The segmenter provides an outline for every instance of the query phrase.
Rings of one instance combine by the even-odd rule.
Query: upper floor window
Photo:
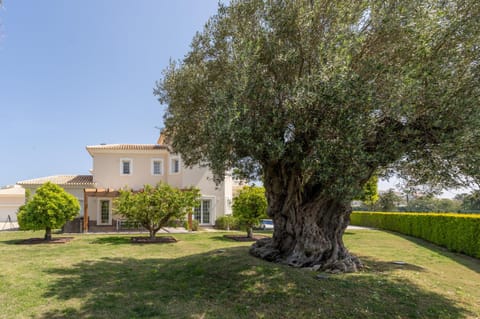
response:
[[[152,158],[152,164],[151,171],[152,175],[163,175],[163,159],[154,158],[153,160]]]
[[[133,160],[124,158],[120,160],[120,174],[123,175],[131,175],[132,173],[132,161]]]
[[[172,174],[179,173],[180,171],[180,159],[177,157],[172,157],[170,160],[170,173]]]

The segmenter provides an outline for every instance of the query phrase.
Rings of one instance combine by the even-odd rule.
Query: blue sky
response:
[[[153,95],[153,88],[170,59],[181,59],[188,51],[193,36],[217,10],[219,0],[145,0],[137,1],[115,0],[51,0],[47,1],[27,0],[4,0],[0,13],[0,186],[14,184],[18,181],[38,177],[61,174],[89,174],[92,161],[84,146],[103,143],[156,143],[159,131],[154,127],[161,127],[164,108]],[[394,186],[398,181],[380,181],[379,188],[386,189]]]
[[[92,161],[84,146],[102,143],[155,143],[159,133],[155,127],[162,125],[163,108],[152,94],[153,88],[170,59],[180,59],[187,53],[193,36],[216,11],[218,0],[146,0],[136,1],[114,0],[88,0],[76,1],[54,0],[45,1],[29,0],[3,0],[3,6],[0,10],[0,127],[1,131],[0,146],[0,186],[15,183],[20,180],[59,174],[88,174]]]

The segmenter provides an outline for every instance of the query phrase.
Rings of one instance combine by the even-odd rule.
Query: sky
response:
[[[0,14],[0,186],[14,184],[18,181],[45,176],[61,174],[88,174],[93,162],[85,147],[102,143],[156,143],[161,125],[164,109],[153,94],[153,88],[171,59],[180,59],[188,52],[191,41],[196,32],[201,30],[208,18],[216,13],[219,0],[148,0],[136,1],[114,0],[88,0],[76,1],[54,0],[45,1],[31,0],[4,0]]]
[[[161,105],[153,94],[154,83],[160,79],[170,60],[180,60],[188,51],[192,38],[217,11],[218,0],[145,0],[137,1],[115,0],[51,0],[47,1],[29,0],[4,0],[0,13],[0,186],[11,185],[22,180],[52,175],[89,174],[93,161],[84,147],[102,143],[156,143],[163,122],[162,118],[165,107]],[[378,189],[383,190],[394,187],[399,181],[380,181]]]

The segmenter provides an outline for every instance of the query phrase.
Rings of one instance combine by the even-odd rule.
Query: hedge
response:
[[[427,213],[397,213],[375,212],[355,212],[351,214],[351,225],[371,227],[393,231],[423,239],[447,248],[452,251],[466,254],[473,257],[480,258],[480,215],[476,214]]]

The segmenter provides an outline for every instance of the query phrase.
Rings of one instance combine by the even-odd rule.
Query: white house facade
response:
[[[117,231],[123,221],[122,217],[115,214],[113,207],[114,198],[118,196],[118,190],[123,189],[141,190],[146,184],[153,185],[162,182],[181,189],[192,187],[199,188],[201,195],[201,204],[194,210],[193,217],[201,225],[208,226],[213,225],[218,217],[231,214],[232,196],[233,185],[231,176],[226,176],[223,182],[219,185],[214,184],[212,174],[208,168],[197,166],[190,168],[184,166],[180,155],[172,153],[171,148],[167,145],[160,143],[163,139],[159,139],[159,144],[105,144],[86,146],[88,153],[92,156],[93,166],[90,175],[60,175],[19,182],[16,183],[31,191],[32,195],[39,186],[48,181],[59,185],[78,199],[82,208],[78,218],[66,226],[68,231],[75,232]]]

